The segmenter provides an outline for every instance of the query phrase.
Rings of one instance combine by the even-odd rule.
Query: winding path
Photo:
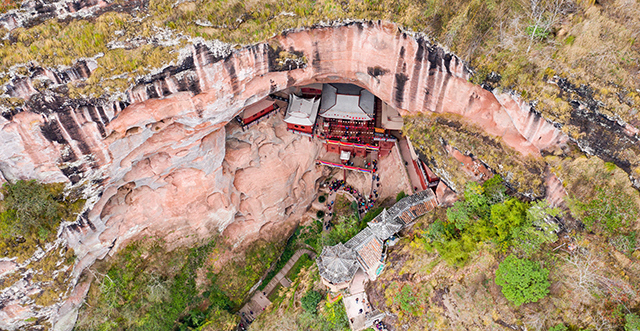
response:
[[[262,291],[256,291],[252,297],[238,312],[241,317],[241,323],[248,326],[257,316],[261,314],[263,310],[271,304],[271,302],[267,297],[277,286],[279,283],[284,287],[288,287],[291,285],[291,281],[286,278],[286,275],[303,254],[307,254],[311,259],[315,258],[316,253],[308,249],[303,248],[297,251],[267,285]]]

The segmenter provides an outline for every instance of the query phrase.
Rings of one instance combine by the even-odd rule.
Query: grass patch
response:
[[[278,283],[271,293],[269,293],[268,298],[271,302],[275,302],[279,297],[279,293],[282,288],[283,288],[282,284]]]
[[[292,281],[295,281],[302,268],[305,268],[313,264],[314,262],[307,254],[303,254],[296,262],[289,271],[285,277]]]
[[[278,254],[282,246],[261,240],[252,244],[244,253],[228,263],[215,273],[214,271],[215,282],[224,293],[231,299],[233,308],[239,308],[249,292],[250,288],[255,285],[273,262],[278,258]],[[266,286],[266,282],[263,282],[264,286]],[[263,285],[260,290],[264,289]]]
[[[293,235],[289,237],[282,253],[278,259],[275,265],[267,274],[258,288],[261,292],[268,284],[284,266],[295,253],[296,249],[296,245],[298,236],[300,232],[299,228],[294,231]]]

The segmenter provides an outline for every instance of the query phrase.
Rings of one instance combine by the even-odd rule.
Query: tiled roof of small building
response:
[[[317,261],[320,275],[331,283],[336,284],[351,280],[360,266],[359,262],[357,260],[356,252],[341,243],[334,246],[325,246]]]
[[[387,239],[401,230],[404,224],[395,218],[390,216],[387,210],[385,208],[380,215],[376,216],[371,222],[369,222],[368,226],[379,239],[383,241]]]
[[[432,190],[428,189],[418,193],[405,197],[388,209],[389,216],[397,219],[404,223],[405,225],[409,223],[417,217],[425,213],[432,208],[427,208],[426,205],[433,207],[437,206],[435,195]]]
[[[316,120],[317,115],[320,104],[320,99],[307,99],[299,97],[294,94],[290,94],[288,106],[284,119],[284,122],[297,125],[310,126],[314,125]]]
[[[377,264],[381,258],[383,249],[383,241],[379,239],[369,227],[367,227],[345,243],[345,247],[353,249],[357,254],[358,260],[362,265],[364,269],[371,269],[377,267]]]
[[[344,244],[339,244],[329,247],[323,247],[323,251],[318,258],[317,262],[321,276],[333,284],[337,284],[351,280],[360,267],[366,270],[376,268],[382,257],[384,240],[398,232],[407,224],[418,217],[433,209],[437,204],[433,191],[427,190],[403,198],[390,208],[386,209],[369,223],[367,227],[361,231]]]

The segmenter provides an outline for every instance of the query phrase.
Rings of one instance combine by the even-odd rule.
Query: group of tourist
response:
[[[351,194],[355,198],[358,205],[358,211],[361,215],[372,209],[378,198],[379,194],[377,189],[373,189],[372,193],[367,197],[360,193],[358,190],[351,186],[346,184],[345,180],[336,179],[329,183],[328,184],[330,194],[342,190]],[[334,202],[335,201],[329,201],[326,205],[328,212],[329,210],[328,216],[331,217],[333,212],[331,212]],[[373,174],[372,180],[377,183],[376,187],[379,188],[380,184],[380,175]],[[369,165],[373,165],[374,169],[377,169],[377,161],[374,160],[371,164],[370,162]]]

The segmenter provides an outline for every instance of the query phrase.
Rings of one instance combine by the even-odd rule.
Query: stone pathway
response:
[[[407,140],[404,136],[398,143],[399,150],[401,155],[401,160],[407,164],[404,165],[412,185],[415,193],[422,191],[422,183],[421,185],[419,170],[415,166],[413,162],[413,157]],[[406,193],[409,195],[409,192]]]
[[[367,277],[362,270],[358,270],[353,280],[349,289],[349,294],[343,297],[343,301],[349,321],[351,329],[355,331],[366,329],[371,324],[367,325],[367,321],[374,311],[371,306],[368,300],[364,285],[367,280]]]
[[[249,324],[271,304],[271,301],[266,297],[280,284],[284,287],[288,287],[291,285],[291,281],[286,278],[286,275],[303,254],[307,254],[311,259],[315,259],[316,253],[308,249],[299,249],[276,275],[267,285],[262,291],[256,291],[252,297],[238,312],[241,317],[241,322],[245,327]]]

